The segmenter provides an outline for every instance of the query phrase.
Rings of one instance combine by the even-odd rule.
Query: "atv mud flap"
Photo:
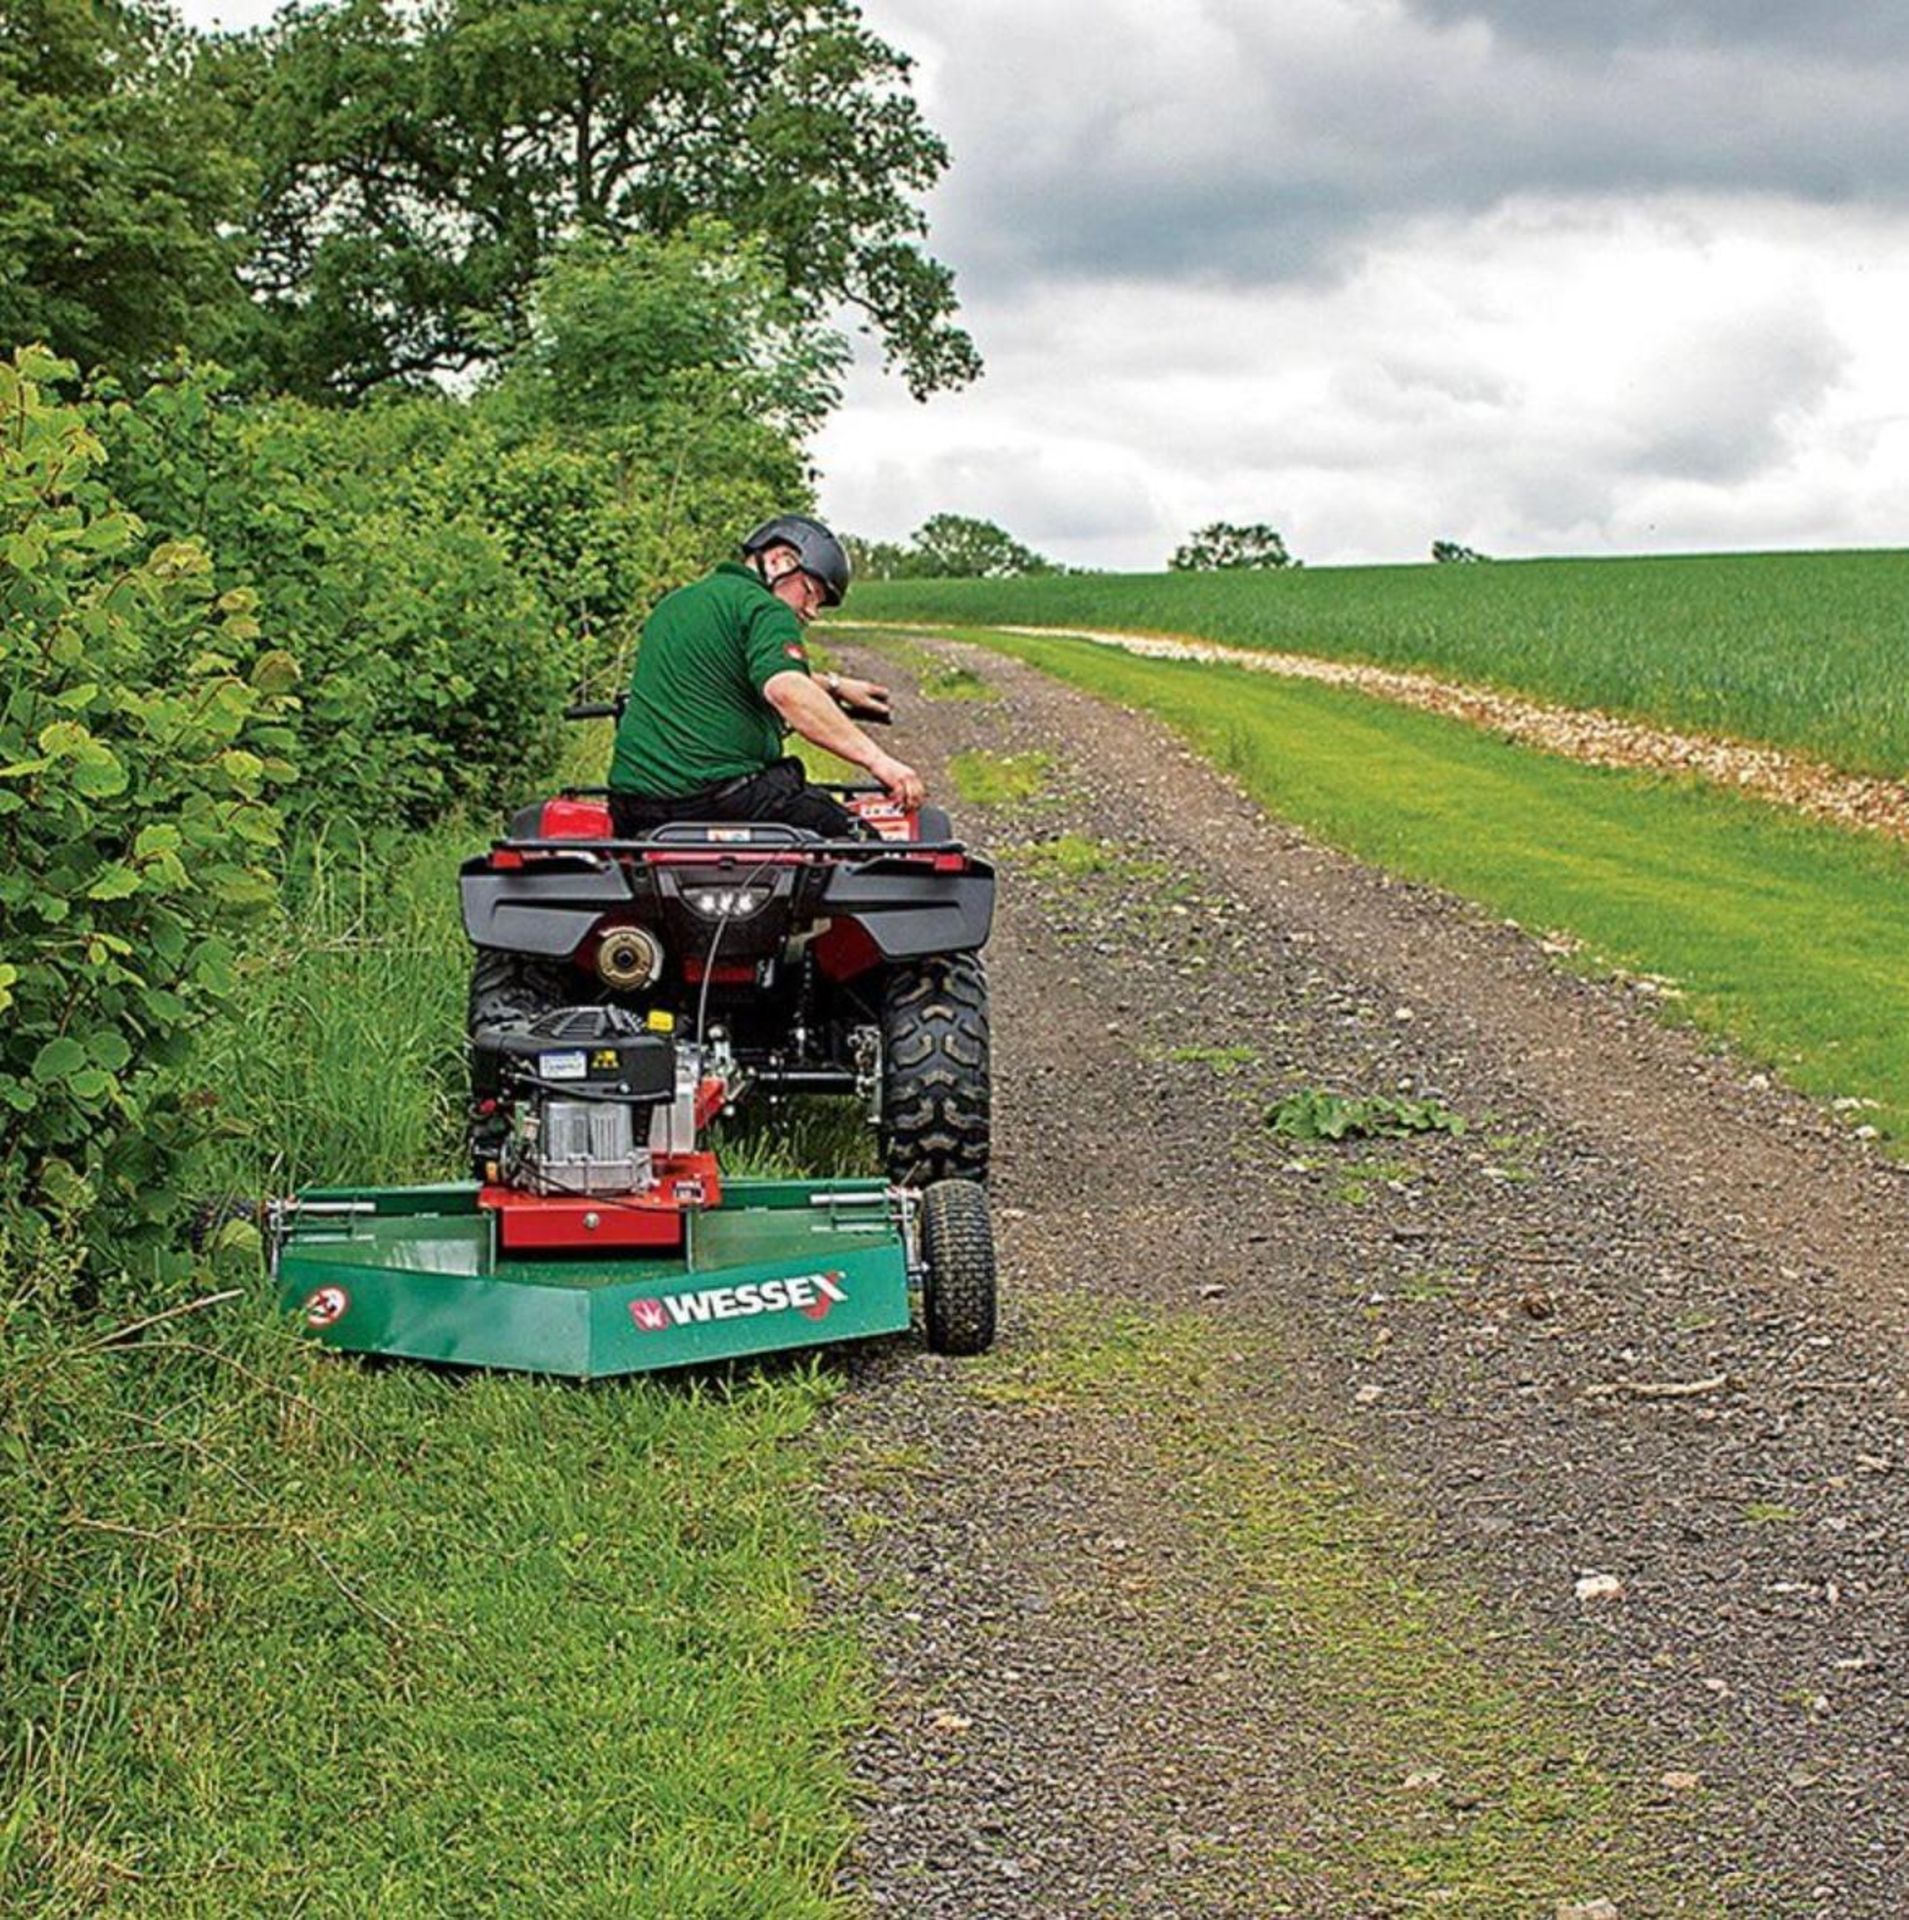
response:
[[[507,1369],[590,1379],[718,1361],[903,1331],[910,1325],[911,1233],[904,1200],[879,1181],[730,1181],[720,1208],[689,1217],[686,1247],[667,1256],[574,1254],[532,1259],[497,1251],[493,1216],[478,1207],[476,1186],[311,1190],[272,1209],[273,1271],[281,1307],[318,1340],[340,1349],[461,1366]]]

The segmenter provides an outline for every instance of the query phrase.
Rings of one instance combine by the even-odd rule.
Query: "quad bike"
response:
[[[970,1355],[992,1343],[996,1315],[994,1250],[984,1188],[988,1147],[988,1004],[979,954],[993,914],[993,870],[951,837],[945,814],[903,812],[869,790],[843,789],[844,803],[879,836],[838,842],[780,823],[679,823],[634,841],[615,838],[604,796],[576,790],[528,809],[460,874],[464,923],[476,948],[469,1008],[473,1182],[407,1188],[323,1187],[265,1203],[262,1218],[280,1305],[320,1341],[349,1351],[595,1379],[904,1330],[918,1311],[931,1350]],[[729,1176],[701,1139],[705,1127],[745,1098],[850,1092],[868,1099],[887,1168],[887,1179],[745,1180]]]
[[[829,840],[778,822],[672,824],[639,841],[616,840],[603,792],[575,789],[518,811],[507,835],[460,870],[464,927],[476,950],[469,996],[469,1033],[587,1003],[664,1016],[728,1063],[737,1084],[775,1101],[792,1095],[857,1094],[867,1103],[890,1181],[916,1187],[944,1178],[987,1179],[990,1108],[988,998],[981,952],[991,929],[995,887],[992,867],[954,838],[945,811],[903,812],[876,787],[838,787],[838,798],[878,839]],[[481,1174],[500,1138],[479,1112],[472,1142]],[[572,706],[572,718],[615,714],[616,704]]]

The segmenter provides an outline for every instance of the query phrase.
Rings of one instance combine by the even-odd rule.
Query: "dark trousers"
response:
[[[686,795],[656,797],[611,791],[609,798],[614,830],[620,839],[644,838],[657,827],[676,821],[780,821],[811,830],[827,838],[867,838],[870,830],[825,790],[808,784],[802,763],[792,756],[781,759],[759,773]]]

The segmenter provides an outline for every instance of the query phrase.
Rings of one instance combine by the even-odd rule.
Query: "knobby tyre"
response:
[[[897,966],[888,983],[882,1006],[882,1064],[881,1147],[889,1178],[899,1184],[923,1187],[946,1178],[985,1182],[989,1172],[991,1092],[988,987],[980,956],[961,952]]]
[[[526,1026],[544,1014],[577,1003],[579,998],[569,969],[528,956],[482,948],[475,953],[467,1007],[467,1032],[473,1035],[482,1027]]]

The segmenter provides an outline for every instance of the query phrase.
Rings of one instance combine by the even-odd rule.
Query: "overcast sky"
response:
[[[1909,7],[1830,0],[866,0],[870,24],[919,60],[917,93],[955,162],[931,204],[933,252],[949,262],[989,371],[973,389],[918,405],[870,359],[818,445],[824,511],[851,531],[896,538],[938,509],[978,514],[1076,565],[1156,568],[1191,527],[1213,518],[1272,522],[1312,562],[1421,559],[1436,536],[1504,555],[1909,543],[1909,359],[1897,344],[1909,314]],[[257,0],[194,0],[190,17],[246,18]]]

